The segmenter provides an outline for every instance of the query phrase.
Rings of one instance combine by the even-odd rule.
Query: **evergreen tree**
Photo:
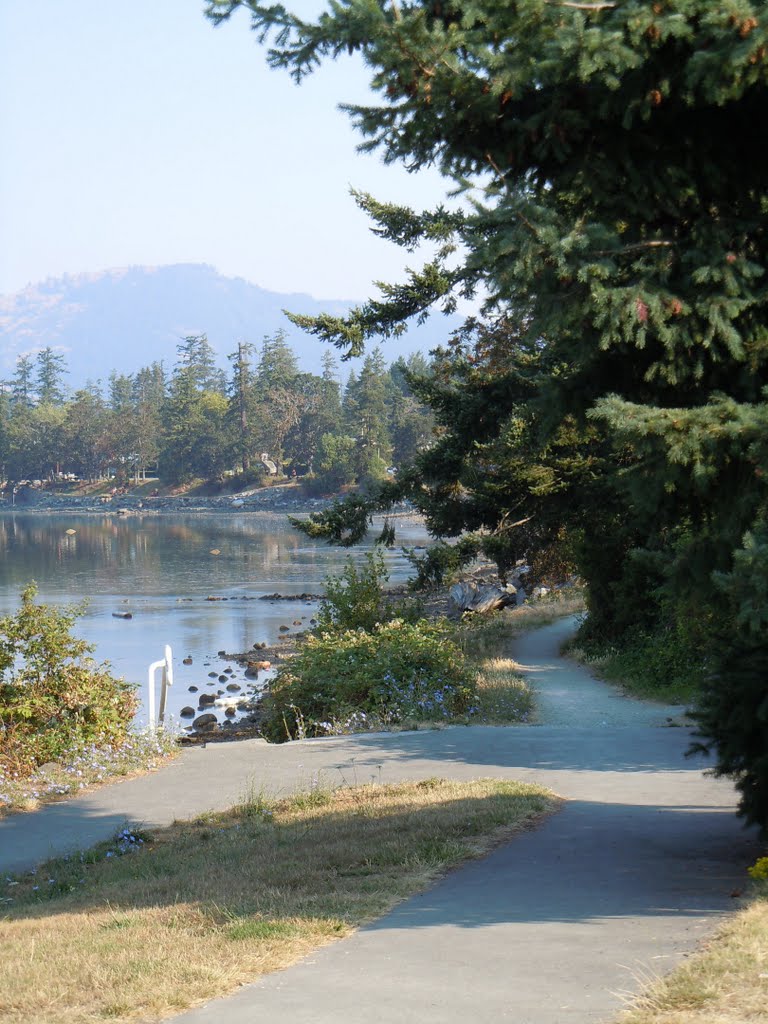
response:
[[[122,435],[119,418],[113,416],[102,398],[87,389],[78,390],[66,407],[63,427],[64,443],[68,468],[84,479],[94,481],[103,477],[111,464],[123,466],[119,461],[122,452],[120,443]]]
[[[7,470],[9,478],[15,480],[28,479],[53,480],[66,454],[66,444],[64,433],[65,411],[63,407],[46,403],[32,408],[18,407],[8,425],[8,447]]]
[[[286,333],[282,330],[278,330],[273,337],[265,337],[262,342],[261,353],[256,375],[258,387],[264,395],[271,389],[279,387],[289,388],[299,372],[297,360],[295,354],[286,340]]]
[[[263,416],[262,425],[264,449],[277,466],[278,472],[282,472],[286,456],[285,445],[290,432],[299,424],[308,404],[308,399],[301,385],[296,356],[286,341],[285,331],[279,330],[272,338],[264,337],[256,378],[258,392]]]
[[[12,407],[9,382],[0,382],[0,488],[7,477],[7,462],[10,451],[9,425],[11,418]]]
[[[67,371],[65,358],[61,353],[57,353],[48,345],[38,353],[36,360],[36,390],[39,403],[46,404],[61,405],[64,401],[63,378]]]
[[[311,473],[317,468],[315,464],[322,438],[326,435],[336,435],[340,433],[342,416],[340,386],[336,376],[337,365],[331,352],[326,350],[323,354],[322,361],[323,370],[321,378],[303,374],[303,390],[307,400],[305,409],[299,422],[292,432],[288,440],[291,458]]]
[[[223,372],[216,367],[215,354],[205,334],[194,336],[187,336],[177,345],[178,359],[175,375],[186,379],[190,387],[199,392],[208,391],[224,394],[225,390],[225,378]]]
[[[227,401],[221,387],[222,375],[215,367],[212,349],[203,335],[184,339],[178,348],[180,358],[173,375],[167,400],[163,405],[164,437],[160,457],[162,474],[171,482],[187,482],[196,477],[211,478],[219,474],[229,465],[232,453],[230,439],[227,429]]]
[[[504,4],[447,0],[383,4],[343,0],[313,21],[253,0],[209,0],[208,13],[215,22],[246,6],[260,36],[276,33],[269,61],[301,79],[319,63],[346,50],[363,53],[381,103],[348,108],[368,150],[380,149],[387,161],[403,160],[412,172],[435,163],[452,182],[477,192],[470,212],[451,213],[440,207],[421,213],[358,196],[382,235],[410,249],[423,240],[438,246],[434,260],[346,317],[292,318],[312,332],[357,355],[367,339],[400,331],[404,319],[484,287],[487,309],[517,323],[532,361],[497,380],[486,371],[477,383],[480,392],[500,394],[496,447],[519,419],[523,425],[519,467],[523,478],[572,435],[564,489],[547,470],[550,507],[563,512],[590,589],[590,629],[617,635],[633,624],[626,605],[651,605],[659,628],[671,620],[705,622],[723,608],[717,580],[747,574],[746,544],[765,544],[768,392],[766,153],[756,127],[766,106],[768,55],[763,5],[746,0],[720,5],[703,0]],[[763,741],[747,750],[718,710],[701,725],[718,750],[720,769],[736,774],[744,792],[755,796],[741,805],[749,819],[768,824],[768,759]],[[738,666],[720,673],[718,687],[740,702],[757,681],[767,653],[765,631],[749,640]],[[612,514],[593,517],[596,477]],[[483,458],[477,476],[493,473],[494,462]],[[748,607],[727,609],[736,626]],[[730,593],[750,592],[746,576]],[[536,499],[535,473],[529,484],[528,500]],[[734,717],[748,718],[748,700]],[[446,486],[455,466],[444,464]]]
[[[358,377],[351,376],[345,393],[344,414],[347,433],[357,438],[356,471],[358,478],[381,478],[391,458],[391,445],[388,427],[387,402],[389,395],[389,379],[381,350],[377,346],[365,358]]]
[[[132,375],[120,374],[113,370],[109,377],[109,407],[115,414],[125,414],[134,407],[134,389],[135,383]]]
[[[229,359],[232,365],[232,377],[229,387],[230,400],[229,415],[234,435],[238,438],[235,446],[243,474],[249,473],[258,445],[259,411],[258,407],[256,382],[251,363],[253,344],[240,342],[236,352],[229,355]]]
[[[16,408],[31,408],[34,403],[34,387],[33,383],[34,365],[32,355],[23,355],[17,357],[14,375],[11,381],[11,395],[12,405]]]
[[[132,395],[136,427],[135,440],[135,448],[138,457],[136,467],[137,476],[146,473],[147,468],[156,463],[159,457],[163,436],[163,409],[166,398],[166,385],[165,372],[161,362],[154,362],[151,366],[140,369],[134,378]]]
[[[389,430],[393,447],[393,460],[398,466],[411,461],[431,442],[434,428],[434,417],[430,409],[417,398],[412,388],[412,382],[418,380],[428,380],[430,376],[429,364],[423,356],[417,353],[404,360],[402,356],[390,366]]]

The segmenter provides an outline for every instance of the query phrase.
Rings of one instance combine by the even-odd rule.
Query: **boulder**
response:
[[[201,693],[199,699],[199,705],[201,708],[207,706],[212,706],[216,698],[215,694]]]
[[[226,686],[227,691],[234,692],[238,692],[241,690],[241,686],[239,684],[232,682],[234,683],[230,683]]]
[[[211,713],[206,713],[197,717],[193,722],[193,726],[196,730],[204,732],[213,731],[216,727],[218,723],[216,715]]]
[[[266,671],[272,668],[270,661],[248,661],[245,673],[246,677],[253,678],[261,671]]]
[[[198,687],[194,685],[192,685],[188,687],[188,692],[198,692]]]
[[[186,706],[181,709],[180,713],[180,717],[187,718],[194,717],[195,713],[195,709],[190,706]]]
[[[516,603],[515,595],[517,590],[509,584],[506,588],[494,585],[479,585],[472,581],[463,581],[451,587],[449,591],[449,602],[452,609],[456,614],[489,612]]]

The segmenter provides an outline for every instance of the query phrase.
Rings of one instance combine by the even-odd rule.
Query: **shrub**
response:
[[[357,629],[372,630],[379,624],[394,617],[392,605],[385,599],[383,585],[389,579],[381,552],[375,549],[367,554],[363,563],[359,566],[349,559],[344,570],[338,575],[329,575],[325,580],[325,593],[317,615],[321,630],[352,630]]]
[[[14,776],[26,775],[42,764],[90,743],[117,745],[125,740],[138,705],[133,686],[112,676],[107,663],[99,665],[90,656],[93,646],[71,635],[72,625],[82,612],[82,606],[62,609],[36,603],[37,587],[33,582],[21,594],[21,606],[17,613],[0,619],[0,770]]]
[[[262,734],[274,743],[303,736],[314,736],[394,725],[409,721],[444,721],[473,714],[477,698],[471,673],[458,646],[454,643],[444,622],[431,623],[424,620],[414,623],[392,620],[369,632],[354,630],[322,633],[308,637],[303,649],[279,671],[263,701]]]

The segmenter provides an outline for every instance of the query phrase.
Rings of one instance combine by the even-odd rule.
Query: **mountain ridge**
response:
[[[0,295],[0,378],[11,378],[18,356],[50,347],[64,355],[69,372],[64,384],[73,391],[90,381],[106,381],[111,372],[132,373],[152,362],[161,360],[169,371],[176,361],[178,342],[188,335],[206,334],[223,368],[238,342],[247,341],[255,344],[283,329],[303,371],[318,373],[326,346],[293,326],[282,310],[313,315],[322,312],[343,316],[355,303],[351,300],[320,300],[303,292],[272,292],[241,277],[225,276],[206,263],[179,263],[159,266],[138,265],[50,277],[11,294]],[[381,342],[387,362],[415,351],[426,352],[445,341],[461,320],[457,317],[437,316],[400,337]],[[350,360],[347,369],[355,368],[360,361]],[[338,356],[342,373],[346,369]]]

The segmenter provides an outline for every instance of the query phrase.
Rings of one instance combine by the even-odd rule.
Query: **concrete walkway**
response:
[[[554,708],[569,700],[571,725],[557,724],[511,728],[453,728],[440,731],[343,737],[272,746],[259,741],[187,749],[176,763],[151,776],[118,784],[37,812],[0,820],[0,871],[20,870],[52,853],[83,848],[127,823],[154,826],[232,804],[252,786],[277,794],[309,782],[318,773],[328,782],[394,781],[439,775],[459,779],[493,776],[543,783],[567,798],[565,808],[536,831],[455,872],[422,896],[409,900],[381,920],[295,966],[177,1018],[180,1024],[241,1024],[282,1018],[298,1024],[513,1022],[517,1024],[586,1024],[610,1019],[621,1006],[623,993],[635,991],[650,975],[668,970],[733,908],[732,890],[743,887],[746,867],[760,850],[734,817],[735,796],[729,783],[703,776],[701,763],[683,758],[690,737],[685,729],[661,727],[677,710],[622,700],[556,653],[570,626],[559,623],[519,640],[516,653],[541,693],[540,708],[550,707],[548,693],[561,692]]]

